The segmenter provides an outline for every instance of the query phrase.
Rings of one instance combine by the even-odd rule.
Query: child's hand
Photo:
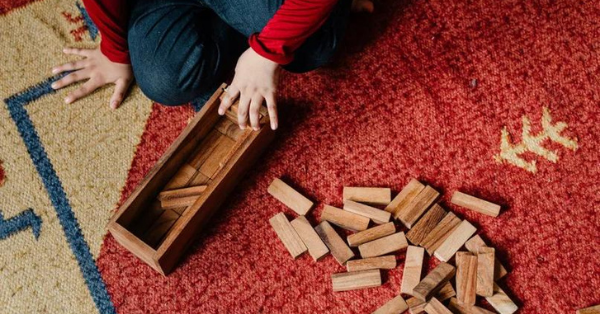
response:
[[[239,94],[240,98],[238,112],[238,125],[243,129],[246,127],[249,115],[250,124],[254,130],[259,130],[259,110],[262,103],[266,100],[268,110],[272,129],[275,130],[278,126],[276,99],[276,92],[279,79],[280,68],[278,64],[259,55],[250,47],[240,57],[236,66],[234,79],[228,88],[227,93],[219,108],[219,114],[223,115]]]
[[[66,48],[62,50],[66,54],[78,55],[84,57],[84,59],[64,64],[53,68],[51,73],[56,74],[68,71],[74,71],[61,79],[55,82],[51,85],[53,89],[59,89],[81,80],[88,80],[81,87],[70,93],[65,99],[65,103],[71,103],[83,97],[88,95],[100,87],[111,83],[115,84],[115,90],[110,100],[109,104],[112,109],[116,109],[123,101],[127,90],[133,81],[133,75],[131,65],[112,62],[107,57],[103,55],[99,48],[93,49],[86,49]]]

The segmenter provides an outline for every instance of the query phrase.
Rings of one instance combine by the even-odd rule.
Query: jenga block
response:
[[[478,261],[477,256],[467,252],[456,252],[456,285],[457,299],[462,303],[470,305],[475,305],[476,300],[477,270]]]
[[[396,267],[396,260],[395,256],[391,255],[376,257],[369,258],[346,261],[346,267],[348,272],[364,270],[375,269],[392,269]]]
[[[460,224],[440,246],[435,252],[434,255],[440,260],[445,262],[449,260],[464,244],[473,234],[477,231],[475,227],[468,222],[469,221],[463,220]]]
[[[237,141],[244,132],[244,130],[240,129],[239,126],[228,119],[219,119],[215,125],[215,129],[217,130],[224,135],[228,136],[230,138],[235,141]]]
[[[145,242],[152,247],[157,247],[158,245],[176,221],[180,217],[178,213],[170,209],[166,209],[157,219],[147,231],[143,237]]]
[[[380,270],[375,269],[373,270],[368,270],[352,272],[341,273],[333,274],[331,275],[333,291],[335,292],[361,289],[375,287],[380,286],[382,283]]]
[[[193,186],[191,187],[172,190],[164,191],[159,193],[158,198],[160,200],[172,199],[185,197],[192,196],[198,196],[205,190],[207,186],[205,185],[200,185],[198,186]]]
[[[327,221],[323,221],[314,229],[329,249],[332,255],[340,265],[345,265],[343,264],[354,256],[354,254],[350,248],[346,244],[333,228]]]
[[[446,282],[438,292],[435,297],[440,301],[442,302],[446,300],[456,296],[456,292],[450,282]]]
[[[427,251],[430,255],[440,246],[456,227],[460,224],[461,220],[457,216],[451,212],[448,213],[425,238],[421,243],[421,244]]]
[[[199,197],[198,195],[191,195],[193,196],[189,196],[177,198],[172,198],[161,200],[161,207],[164,209],[169,209],[184,208],[193,205],[195,202]]]
[[[468,305],[460,303],[456,298],[451,298],[448,307],[453,313],[458,314],[495,314],[495,313],[479,307],[475,306]]]
[[[406,248],[408,244],[405,237],[404,232],[400,232],[363,244],[358,247],[360,253],[363,258],[372,257],[383,255],[400,250]]]
[[[197,169],[188,164],[183,164],[179,170],[167,184],[164,188],[166,190],[176,189],[186,187],[196,174],[197,173]]]
[[[413,290],[413,295],[419,299],[425,301],[438,292],[455,274],[455,267],[447,263],[442,262],[421,281]]]
[[[580,309],[576,311],[576,314],[600,314],[600,305],[596,305],[591,307]]]
[[[358,231],[367,230],[369,223],[369,218],[346,211],[340,209],[329,205],[325,205],[320,217],[321,221],[328,221],[342,228],[347,229],[353,231]]]
[[[417,221],[425,212],[436,200],[439,196],[439,192],[438,192],[430,186],[426,186],[411,202],[410,204],[400,211],[398,211],[396,218],[400,220],[404,225],[410,229],[414,226]]]
[[[365,230],[351,235],[347,237],[348,244],[352,247],[357,247],[357,246],[380,238],[395,233],[396,229],[393,221],[388,223],[384,224],[371,228]]]
[[[475,235],[469,240],[465,244],[466,249],[473,253],[479,253],[477,248],[482,247],[486,247],[487,245],[479,235]],[[495,259],[494,272],[494,280],[497,280],[505,276],[508,272],[504,266],[500,262],[497,257]]]
[[[385,207],[385,211],[387,211],[391,213],[393,217],[396,217],[398,212],[404,209],[425,187],[424,185],[415,179],[411,179],[409,182],[399,193],[392,201],[392,202]]]
[[[485,297],[491,297],[493,294],[494,274],[495,260],[495,249],[488,247],[479,247],[477,253],[478,262],[477,265],[477,283],[476,294]]]
[[[324,256],[329,253],[329,250],[325,244],[313,228],[308,220],[303,216],[299,216],[290,223],[295,230],[300,238],[307,248],[310,255],[316,261]]]
[[[416,285],[421,281],[421,274],[423,266],[424,253],[424,249],[420,247],[414,246],[408,246],[406,255],[400,292],[405,294],[412,295],[413,290]]]
[[[188,164],[194,168],[194,169],[198,169],[209,157],[215,149],[219,144],[221,138],[225,136],[217,130],[211,130],[201,142],[198,146],[197,151],[193,153],[191,158],[189,160]]]
[[[408,240],[412,243],[416,245],[420,245],[428,234],[430,233],[443,218],[446,214],[446,212],[439,204],[434,204],[413,227],[407,232],[406,236]]]
[[[210,178],[199,172],[196,173],[196,174],[189,183],[190,187],[191,186],[208,185],[212,180]]]
[[[236,144],[236,142],[226,136],[221,136],[217,141],[217,145],[212,151],[206,160],[202,163],[198,169],[199,172],[212,179],[215,177],[218,172],[222,167],[223,162],[234,148]]]
[[[407,310],[408,306],[406,302],[402,297],[403,296],[398,295],[389,301],[372,313],[373,314],[400,314]]]
[[[313,202],[298,192],[278,178],[275,178],[271,184],[268,189],[269,194],[270,194],[291,209],[295,212],[300,215],[304,215],[313,207]]]
[[[424,313],[424,309],[427,304],[427,302],[423,300],[421,300],[415,297],[414,297],[407,299],[406,302],[409,307],[409,313],[413,314],[417,314]]]
[[[378,224],[383,224],[389,222],[391,217],[390,213],[380,209],[376,208],[350,200],[346,200],[344,203],[344,210],[363,216],[369,218],[374,222]]]
[[[429,314],[453,314],[447,307],[442,304],[439,300],[434,297],[428,302],[424,309],[425,312]]]
[[[272,217],[269,221],[272,227],[290,254],[294,259],[301,255],[303,253],[307,251],[307,247],[306,247],[297,233],[288,220],[284,213],[279,213]]]
[[[517,305],[513,302],[503,290],[496,284],[494,284],[494,292],[493,296],[485,298],[490,305],[500,314],[511,314],[517,311],[518,309]]]
[[[457,191],[452,195],[451,203],[489,216],[496,217],[499,215],[501,207],[498,205]]]
[[[391,190],[388,188],[360,187],[344,187],[343,192],[343,201],[350,200],[357,202],[372,204],[377,205],[388,205],[391,200]]]

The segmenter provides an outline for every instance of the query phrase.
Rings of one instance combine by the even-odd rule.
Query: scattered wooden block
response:
[[[302,241],[297,233],[288,220],[284,213],[279,213],[272,217],[269,221],[272,227],[290,254],[294,259],[301,255],[303,253],[307,251],[307,248]]]
[[[391,255],[376,257],[354,260],[350,260],[346,262],[346,267],[348,272],[358,271],[362,270],[379,269],[392,269],[396,267],[396,260],[395,256]]]
[[[424,308],[426,307],[427,303],[426,301],[418,299],[419,298],[413,297],[408,299],[407,298],[406,302],[409,308],[409,313],[413,314],[417,314],[424,313]]]
[[[344,210],[363,216],[370,219],[374,222],[378,224],[383,224],[389,222],[391,216],[389,212],[363,204],[350,200],[344,200]]]
[[[468,305],[460,303],[459,302],[456,298],[451,298],[448,307],[453,313],[458,314],[495,314],[495,313],[479,307],[475,306]]]
[[[347,229],[353,231],[361,231],[367,229],[370,221],[369,218],[346,211],[329,205],[325,205],[322,212],[320,217],[321,221],[328,221],[342,228]]]
[[[435,297],[440,301],[442,302],[446,300],[456,296],[456,292],[450,282],[446,282],[438,292]]]
[[[308,220],[303,216],[299,216],[291,222],[292,227],[293,227],[306,247],[313,260],[317,261],[330,252],[327,247],[313,228]]]
[[[409,182],[399,193],[392,201],[392,202],[385,207],[385,211],[390,212],[394,218],[397,217],[397,213],[405,208],[425,187],[422,183],[415,179],[411,179]]]
[[[388,223],[384,224],[371,228],[365,230],[351,235],[347,237],[347,241],[350,247],[356,247],[360,245],[380,238],[395,233],[396,229],[393,221]]]
[[[439,300],[434,297],[427,303],[427,304],[424,309],[425,312],[429,314],[453,314],[449,309],[442,304]]]
[[[373,270],[368,270],[352,272],[332,274],[331,277],[333,290],[334,292],[354,290],[375,287],[380,286],[382,283],[380,270],[377,269]]]
[[[179,189],[163,191],[159,193],[158,198],[160,201],[164,200],[178,198],[193,196],[198,196],[208,187],[205,185],[199,185],[197,186],[193,186]]]
[[[191,195],[193,196],[189,196],[177,198],[170,198],[162,200],[161,201],[161,205],[162,209],[173,209],[185,208],[194,204],[199,197],[199,195]]]
[[[372,257],[383,255],[400,250],[406,248],[408,244],[405,237],[404,232],[400,232],[363,244],[358,247],[360,253],[363,258]]]
[[[188,164],[183,164],[175,175],[171,179],[164,188],[165,190],[176,189],[186,187],[196,174],[197,172],[196,168],[193,167]]]
[[[495,260],[495,249],[488,247],[479,247],[477,253],[477,283],[476,294],[485,297],[491,297],[493,294],[494,274]]]
[[[144,235],[143,237],[142,237],[147,244],[152,247],[157,247],[161,241],[177,220],[180,217],[178,213],[172,210],[166,208],[163,212],[151,226]]]
[[[413,290],[413,295],[417,298],[424,301],[428,300],[429,298],[437,293],[455,274],[455,267],[447,263],[442,262],[421,281]]]
[[[600,305],[596,305],[591,307],[580,309],[576,311],[576,314],[600,314]]]
[[[475,235],[469,240],[465,244],[466,249],[473,253],[478,253],[478,247],[487,247],[486,243],[483,240],[479,235]],[[505,276],[508,272],[504,266],[500,262],[497,257],[495,259],[494,272],[494,280],[497,280]]]
[[[416,245],[420,245],[428,234],[432,231],[443,218],[446,214],[446,211],[438,204],[434,204],[413,227],[407,232],[406,236],[408,240],[412,243]]]
[[[402,297],[402,296],[399,295],[389,301],[372,313],[373,314],[398,314],[402,313],[408,309],[408,306],[406,302]]]
[[[469,252],[457,252],[455,260],[456,264],[456,292],[458,301],[464,304],[471,305],[475,305],[476,300],[477,278],[477,273],[478,261],[477,256]]]
[[[300,215],[304,215],[313,207],[313,202],[295,190],[280,179],[277,178],[276,177],[268,188],[268,192],[274,197],[298,214]]]
[[[421,244],[427,251],[431,255],[442,244],[455,228],[457,228],[461,221],[456,215],[449,211],[444,217],[428,235],[423,240]]]
[[[466,220],[463,220],[460,224],[440,246],[435,252],[434,255],[440,260],[445,262],[449,260],[464,244],[473,234],[478,230]]]
[[[494,284],[494,293],[492,297],[487,297],[485,298],[488,302],[498,313],[503,314],[511,314],[517,311],[518,309],[517,305],[513,302],[503,290],[496,284]]]
[[[400,211],[398,211],[396,218],[400,220],[407,228],[412,228],[417,221],[425,212],[435,201],[439,196],[439,192],[438,192],[430,186],[426,186],[411,202],[410,204]]]
[[[391,200],[391,190],[388,188],[360,187],[344,187],[343,192],[343,201],[350,200],[357,202],[359,202],[377,205],[388,205]]]
[[[477,198],[458,191],[457,191],[452,195],[451,203],[489,216],[496,217],[499,215],[501,207],[499,205]]]
[[[323,221],[314,229],[323,241],[330,251],[332,255],[340,265],[345,265],[343,264],[354,256],[354,254],[350,248],[346,244],[333,228],[327,221]]]
[[[424,249],[420,247],[414,246],[408,246],[406,255],[400,292],[405,294],[412,295],[413,290],[416,285],[421,281],[421,274],[423,266],[424,253]]]

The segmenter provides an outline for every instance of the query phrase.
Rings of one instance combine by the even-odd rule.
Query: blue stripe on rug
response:
[[[85,24],[87,26],[90,37],[94,42],[99,32],[98,29],[88,14],[84,7],[79,3],[81,2],[76,2],[76,5],[82,16]]]

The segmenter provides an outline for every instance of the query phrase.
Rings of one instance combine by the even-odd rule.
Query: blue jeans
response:
[[[283,2],[282,0],[139,0],[132,5],[130,21],[128,29],[128,39],[131,61],[135,78],[142,91],[152,100],[165,105],[179,105],[191,102],[204,103],[214,91],[232,72],[239,57],[248,47],[247,38],[252,34],[261,31]],[[295,61],[283,67],[289,71],[299,73],[315,69],[326,63],[331,57],[337,48],[345,30],[350,9],[350,0],[340,0],[323,26],[309,38],[305,42],[295,53]]]

